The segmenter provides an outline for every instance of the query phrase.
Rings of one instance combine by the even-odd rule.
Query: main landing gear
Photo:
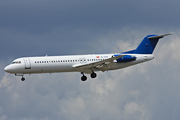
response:
[[[97,74],[93,72],[91,75],[91,78],[96,78]]]
[[[86,81],[87,79],[87,78],[83,73],[83,76],[81,78],[82,81]]]
[[[83,76],[81,78],[82,81],[86,81],[87,79],[88,78],[84,75],[83,71],[81,74],[83,74]],[[90,78],[96,78],[97,76],[97,74],[93,72],[90,76],[92,77]]]

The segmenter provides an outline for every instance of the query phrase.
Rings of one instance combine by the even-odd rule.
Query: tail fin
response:
[[[162,37],[169,35],[173,35],[171,34],[166,34],[162,35],[158,35],[160,36],[154,35],[149,35],[145,37],[139,45],[134,52],[134,54],[152,54],[160,38],[164,38]]]

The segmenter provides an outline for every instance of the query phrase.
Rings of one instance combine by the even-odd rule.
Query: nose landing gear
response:
[[[25,78],[23,76],[25,75],[22,73],[16,73],[15,76],[22,76],[21,81],[25,81]]]
[[[21,80],[24,81],[25,81],[25,78],[22,76]]]

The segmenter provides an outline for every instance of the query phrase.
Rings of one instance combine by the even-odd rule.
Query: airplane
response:
[[[147,35],[142,41],[136,49],[120,53],[108,54],[99,54],[79,55],[55,56],[51,56],[33,57],[24,57],[16,59],[9,65],[4,68],[4,71],[11,74],[15,74],[15,76],[22,76],[21,80],[23,81],[25,80],[24,75],[27,74],[49,73],[68,72],[80,72],[82,75],[81,80],[86,82],[87,78],[84,74],[90,74],[91,78],[96,78],[97,76],[96,71],[100,71],[104,72],[105,71],[121,69],[127,67],[144,62],[154,59],[154,55],[153,52],[160,38],[164,38],[162,37],[169,35],[173,35],[171,34],[165,34],[163,35]]]

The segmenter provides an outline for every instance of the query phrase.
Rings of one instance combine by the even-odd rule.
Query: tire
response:
[[[81,78],[82,81],[86,81],[87,79],[87,77],[83,75]]]
[[[97,74],[93,72],[91,75],[91,78],[96,78],[97,76]]]

